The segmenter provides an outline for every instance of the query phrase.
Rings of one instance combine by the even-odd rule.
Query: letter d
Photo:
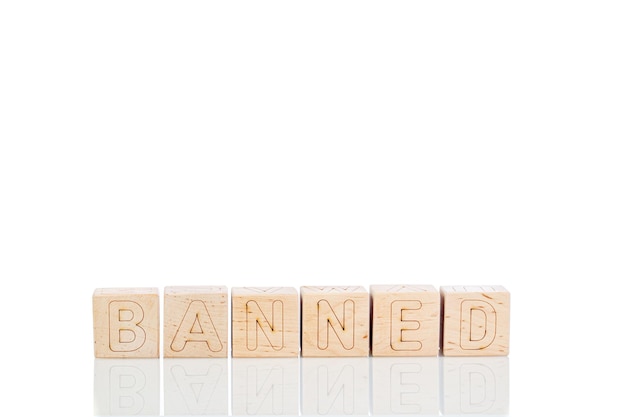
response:
[[[496,336],[496,329],[497,313],[492,305],[482,300],[474,300],[471,299],[462,301],[461,306],[461,326],[460,345],[463,350],[478,350],[483,349],[491,345]]]

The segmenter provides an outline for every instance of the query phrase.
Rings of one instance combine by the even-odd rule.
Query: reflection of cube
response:
[[[159,337],[160,333],[159,308],[159,297],[157,288],[103,288],[94,290],[93,299],[94,342],[96,358],[159,358]]]
[[[287,358],[235,358],[231,360],[232,372],[232,415],[261,415],[270,416],[283,415],[298,416],[299,412],[300,374],[299,376],[300,362],[296,356]]]
[[[228,379],[228,359],[224,358],[165,358],[163,362],[164,415],[217,415],[228,416],[228,390],[229,386]]]
[[[191,357],[196,358],[219,357],[228,357],[228,321],[227,288],[223,286],[199,286],[197,287],[165,287],[164,296],[164,320],[163,345],[164,357]]]
[[[437,356],[439,351],[440,311],[440,296],[435,287],[428,285],[372,285],[370,289],[372,304],[372,356]]]
[[[366,417],[369,413],[370,394],[369,367],[369,358],[363,357],[337,357],[335,358],[308,358],[301,360],[301,396],[301,416],[321,416],[361,415]],[[377,386],[375,388],[389,389],[389,387]]]
[[[508,356],[509,348],[510,294],[503,286],[449,286],[440,288],[443,307],[443,330],[442,351],[445,356]]]
[[[441,411],[442,415],[450,415],[457,416],[469,414],[486,416],[488,415],[505,416],[509,414],[509,363],[507,357],[441,357],[442,393]]]
[[[370,320],[369,301],[369,295],[363,287],[301,287],[302,311],[302,356],[369,356],[369,324]]]
[[[232,357],[282,357],[299,356],[300,324],[299,313],[300,307],[297,291],[290,287],[236,287],[231,290],[232,304]]]
[[[155,358],[149,359],[142,358],[138,359],[131,358],[115,359],[94,359],[94,416],[122,416],[139,415],[158,416],[160,411],[160,359]]]
[[[373,392],[372,399],[372,415],[393,415],[402,414],[439,416],[439,357],[379,357],[371,359],[371,373]]]

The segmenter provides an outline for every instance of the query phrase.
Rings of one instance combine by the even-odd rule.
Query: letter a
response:
[[[178,352],[182,351],[188,342],[197,342],[206,343],[207,347],[213,352],[218,352],[222,350],[223,346],[206,306],[204,302],[200,300],[194,300],[189,305],[172,341],[170,346],[173,351]]]

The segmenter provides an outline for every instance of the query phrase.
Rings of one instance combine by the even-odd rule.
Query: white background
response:
[[[97,287],[203,284],[244,285],[294,285],[403,283],[448,284],[503,284],[512,292],[510,375],[510,415],[592,415],[621,413],[625,366],[623,338],[626,220],[626,12],[622,2],[442,2],[140,2],[126,1],[28,2],[8,1],[0,3],[0,278],[2,282],[0,352],[3,363],[2,414],[91,415],[93,407],[92,292]]]

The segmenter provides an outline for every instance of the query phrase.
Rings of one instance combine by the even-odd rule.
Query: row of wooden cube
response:
[[[506,356],[509,350],[509,325],[510,293],[502,286],[442,286],[439,291],[428,285],[371,285],[369,293],[362,287],[300,287],[300,295],[293,287],[236,287],[231,289],[231,348],[233,357],[285,357],[302,355],[308,357],[359,356],[388,356],[436,356],[440,351],[447,356]],[[95,290],[93,297],[94,338],[95,356],[103,358],[160,357],[160,338],[159,293],[157,288],[104,288]],[[224,286],[165,287],[163,331],[163,349],[165,357],[226,357],[228,353],[228,289]]]

